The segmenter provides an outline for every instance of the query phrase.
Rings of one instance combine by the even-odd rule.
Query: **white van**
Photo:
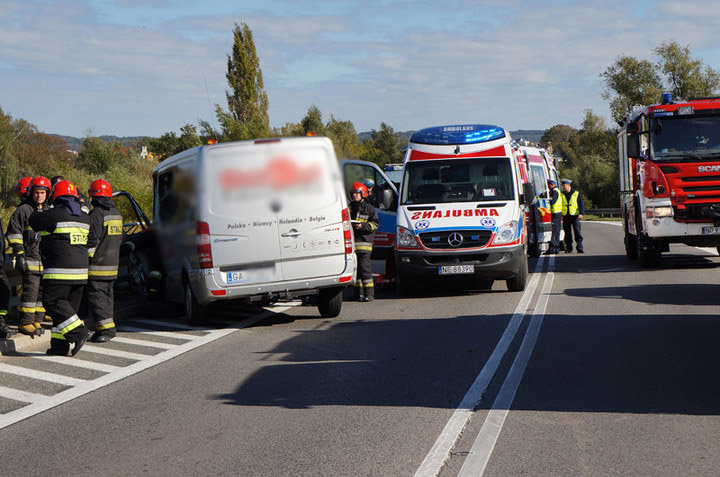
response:
[[[509,291],[524,290],[527,277],[527,229],[525,225],[526,205],[535,201],[534,186],[528,182],[524,167],[507,131],[497,126],[477,124],[444,126],[424,129],[413,134],[406,151],[397,218],[396,257],[397,288],[400,294],[411,292],[418,281],[457,279],[473,280],[484,286],[496,279],[506,280]]]
[[[162,295],[167,300],[184,301],[187,320],[194,323],[204,321],[209,303],[220,300],[242,299],[251,302],[268,302],[316,294],[320,315],[333,318],[341,312],[343,287],[354,284],[356,263],[346,196],[331,141],[326,138],[304,137],[299,138],[266,139],[201,146],[170,157],[157,166],[154,172],[154,215],[164,277]]]

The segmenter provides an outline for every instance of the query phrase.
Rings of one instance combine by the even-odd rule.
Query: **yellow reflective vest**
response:
[[[578,215],[579,210],[578,201],[579,191],[573,191],[570,198],[568,203],[565,193],[561,194],[562,202],[562,211],[563,215],[569,215],[573,216]]]

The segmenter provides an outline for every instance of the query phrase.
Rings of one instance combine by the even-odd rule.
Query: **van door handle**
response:
[[[291,231],[284,233],[281,234],[282,237],[298,237],[302,233],[296,230],[291,230]]]

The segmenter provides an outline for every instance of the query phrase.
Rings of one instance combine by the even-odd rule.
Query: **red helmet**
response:
[[[369,194],[368,189],[363,183],[359,182],[354,182],[351,187],[350,192],[351,196],[354,192],[360,191],[362,197],[364,198],[368,197]]]
[[[16,192],[19,197],[21,197],[27,194],[28,192],[29,186],[32,179],[31,177],[27,176],[18,180],[17,184],[16,185]]]
[[[72,183],[67,180],[63,180],[58,182],[54,185],[52,190],[54,197],[67,196],[72,196],[78,198],[78,192],[76,187]]]
[[[42,176],[38,176],[31,180],[29,187],[29,191],[31,192],[34,187],[41,187],[45,188],[48,192],[51,190],[51,185],[50,181],[46,178]]]
[[[90,197],[112,197],[112,190],[110,184],[106,181],[102,179],[97,179],[92,182],[90,186],[89,193]]]

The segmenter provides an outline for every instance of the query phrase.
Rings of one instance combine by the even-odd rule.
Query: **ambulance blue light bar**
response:
[[[416,143],[435,145],[464,144],[479,143],[494,140],[505,137],[505,132],[503,128],[492,125],[476,124],[474,125],[452,125],[426,128],[418,131],[413,134],[410,141]]]

